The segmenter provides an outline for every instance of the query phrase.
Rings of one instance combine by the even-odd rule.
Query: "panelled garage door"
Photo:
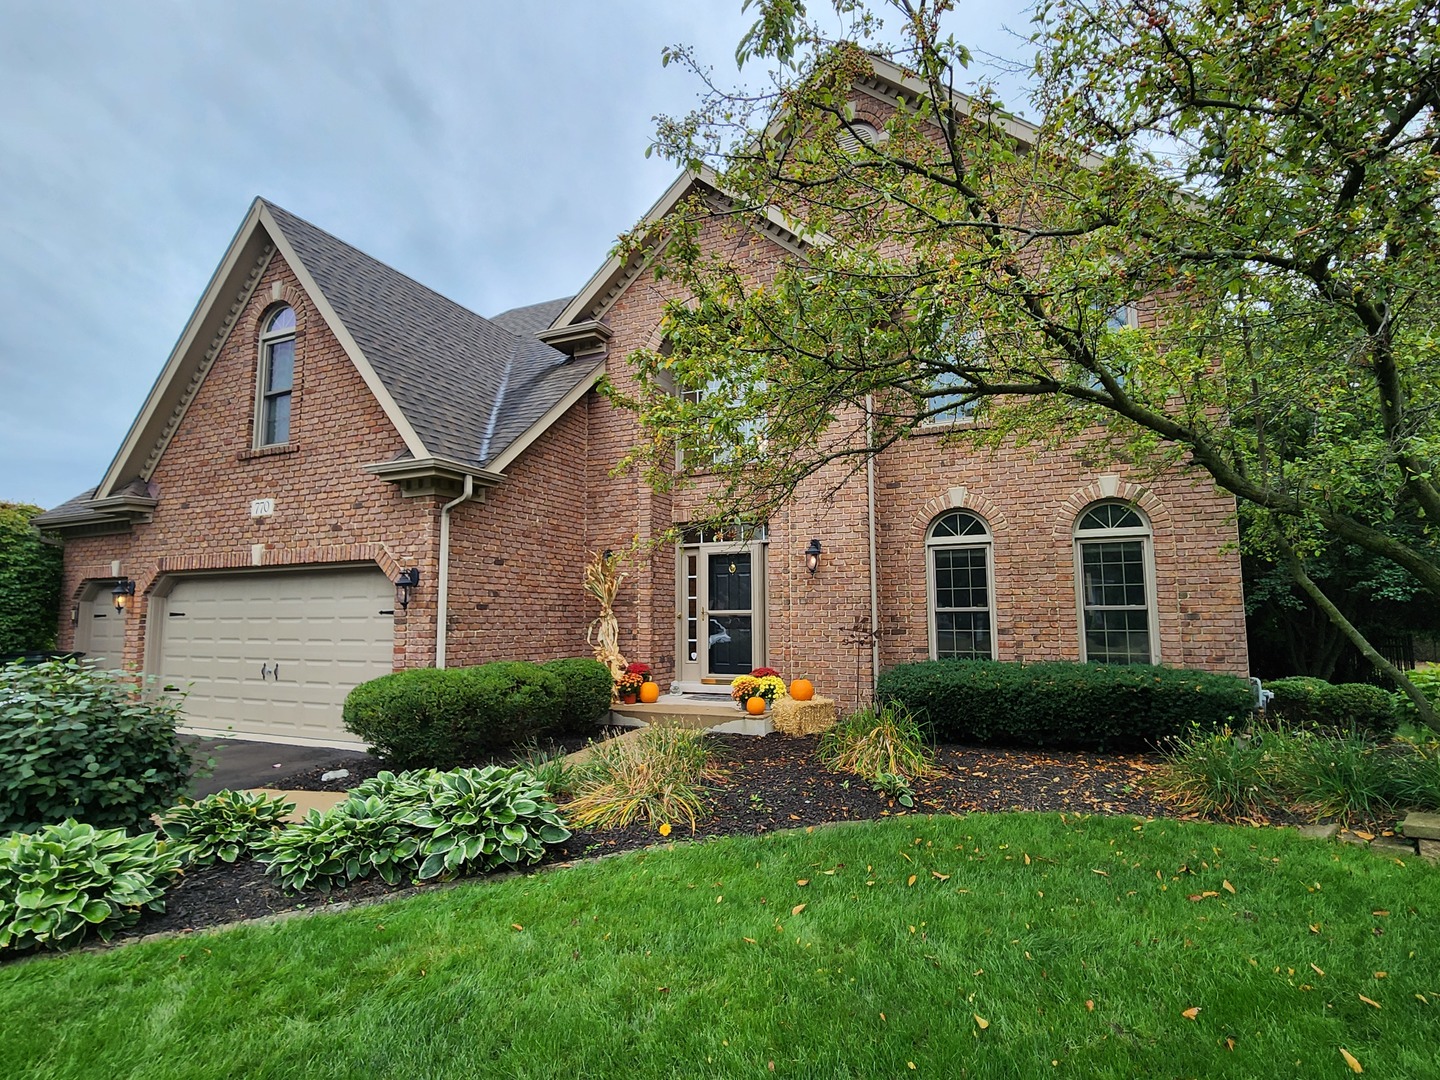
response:
[[[86,659],[95,661],[107,669],[122,669],[126,622],[130,617],[114,608],[113,586],[108,583],[100,586],[94,596],[80,604],[78,614],[81,626],[77,627],[77,648],[86,654]]]
[[[331,571],[239,573],[179,580],[165,599],[160,635],[158,672],[164,684],[189,689],[184,710],[187,724],[199,730],[226,731],[266,738],[330,743],[355,741],[342,725],[341,707],[350,688],[392,670],[394,587],[382,572],[374,568]]]

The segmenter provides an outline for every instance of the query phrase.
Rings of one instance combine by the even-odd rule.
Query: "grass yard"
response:
[[[0,967],[0,1048],[5,1076],[139,1078],[707,1077],[1338,1077],[1352,1075],[1342,1049],[1376,1077],[1440,1076],[1440,870],[1273,830],[1117,818],[1006,814],[890,820],[654,849],[342,913]]]

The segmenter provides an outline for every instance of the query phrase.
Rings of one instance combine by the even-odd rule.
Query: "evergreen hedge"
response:
[[[1400,712],[1391,694],[1378,687],[1362,683],[1333,684],[1319,678],[1297,676],[1275,680],[1264,685],[1275,694],[1266,712],[1281,718],[1287,725],[1326,731],[1352,731],[1375,738],[1389,738],[1398,727]]]
[[[558,674],[532,662],[502,661],[472,667],[439,669],[414,669],[383,676],[355,687],[347,697],[343,710],[344,726],[370,744],[371,752],[400,768],[447,768],[476,762],[493,752],[553,731],[564,719],[567,697],[566,681]]]
[[[569,733],[585,734],[591,731],[607,715],[612,701],[615,682],[609,668],[598,660],[578,657],[553,660],[540,665],[545,669],[559,676],[565,683],[566,692],[558,730]]]
[[[1153,665],[1104,665],[1073,662],[1016,663],[976,660],[936,660],[900,665],[882,674],[876,689],[878,701],[902,703],[939,741],[1049,748],[1112,750],[1154,745],[1190,730],[1193,724],[1208,729],[1245,720],[1251,714],[1252,696],[1247,681],[1238,677]]]
[[[0,594],[6,598],[0,609],[0,655],[47,651],[55,646],[63,559],[62,550],[57,546],[45,543],[31,521],[42,509],[31,505],[0,502]]]

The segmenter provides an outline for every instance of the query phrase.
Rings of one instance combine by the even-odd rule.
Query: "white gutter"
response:
[[[446,668],[450,529],[450,514],[455,507],[470,499],[474,492],[474,475],[466,472],[462,494],[441,508],[438,565],[436,646],[435,653],[435,668],[440,669]]]
[[[875,474],[873,440],[873,394],[866,394],[866,428],[867,448],[866,471],[867,497],[867,516],[869,563],[872,687],[872,699],[880,673],[879,616],[875,500]]]

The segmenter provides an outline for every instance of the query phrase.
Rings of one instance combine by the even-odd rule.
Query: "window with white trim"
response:
[[[295,311],[290,306],[281,306],[266,319],[260,338],[260,363],[256,426],[256,446],[282,445],[289,442],[294,370],[296,323]]]
[[[1122,664],[1158,663],[1152,534],[1148,520],[1137,508],[1126,502],[1110,501],[1093,504],[1078,517],[1074,529],[1078,603],[1081,623],[1081,659],[1088,662]]]
[[[991,560],[992,537],[983,519],[970,511],[952,510],[940,516],[931,525],[926,538],[931,657],[935,659],[995,659],[995,646]]]

